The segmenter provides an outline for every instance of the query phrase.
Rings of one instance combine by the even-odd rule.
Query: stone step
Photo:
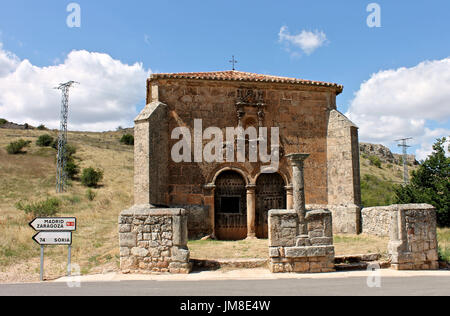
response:
[[[338,264],[352,263],[367,262],[376,261],[380,259],[381,258],[381,254],[376,253],[373,253],[369,254],[349,255],[335,256],[335,263]]]
[[[192,259],[190,260],[193,265],[193,268],[199,270],[199,269],[204,270],[215,270],[223,268],[251,269],[258,268],[267,268],[268,264],[268,259],[264,259],[259,259]]]
[[[336,271],[348,271],[367,270],[369,266],[370,265],[376,265],[380,267],[380,269],[386,269],[390,267],[391,266],[390,262],[384,261],[368,261],[366,262],[361,262],[345,263],[341,263],[335,264],[335,267]]]

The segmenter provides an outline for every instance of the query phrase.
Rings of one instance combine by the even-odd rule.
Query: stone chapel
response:
[[[188,213],[188,228],[190,239],[211,235],[224,240],[236,240],[248,238],[268,238],[268,211],[272,209],[292,209],[292,170],[286,157],[292,153],[306,153],[311,154],[304,164],[305,192],[307,208],[324,208],[332,211],[334,233],[359,233],[361,206],[358,128],[337,110],[336,98],[343,90],[343,86],[338,84],[234,71],[189,73],[153,74],[147,81],[147,104],[135,121],[135,180],[134,189],[136,205],[149,204],[160,207],[173,207],[186,209]],[[194,123],[195,119],[202,119],[203,129],[212,126],[224,129],[228,127],[278,127],[280,135],[279,153],[280,159],[279,168],[274,172],[268,173],[263,171],[264,165],[259,162],[174,162],[171,158],[171,149],[180,140],[172,138],[172,131],[178,127],[187,127],[194,135]],[[258,140],[246,139],[247,145]]]

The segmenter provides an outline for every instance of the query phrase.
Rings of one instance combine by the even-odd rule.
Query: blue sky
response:
[[[369,13],[366,8],[371,1],[354,0],[338,1],[266,1],[203,1],[96,1],[78,0],[81,10],[81,28],[68,28],[66,6],[73,1],[52,0],[30,1],[18,0],[0,2],[0,48],[18,61],[29,60],[30,64],[40,68],[62,65],[73,50],[105,54],[125,65],[142,64],[142,70],[156,72],[179,72],[229,70],[231,66],[228,62],[232,55],[237,56],[237,70],[325,81],[336,82],[344,85],[344,92],[337,100],[340,110],[356,120],[358,125],[366,125],[366,114],[376,115],[372,105],[361,96],[357,103],[354,99],[363,82],[374,79],[366,88],[377,92],[384,87],[373,75],[386,70],[412,69],[425,61],[444,61],[450,56],[450,1],[418,1],[376,1],[381,7],[381,28],[369,28],[366,22]],[[401,109],[408,110],[408,104],[398,105],[394,103],[387,108],[398,107],[383,123],[398,125],[389,135],[362,130],[361,139],[385,144],[397,150],[391,140],[400,137],[414,136],[416,140],[413,151],[429,149],[433,136],[446,136],[450,128],[448,111],[441,103],[442,111],[425,117],[420,109],[435,106],[424,102],[414,106],[419,109],[404,122],[395,121]],[[304,31],[325,34],[326,40],[309,54],[291,42],[280,40],[280,29],[285,26],[287,34],[294,37]],[[118,122],[130,126],[134,115],[143,105],[143,95],[132,97],[134,112],[123,112],[128,116],[126,120],[109,120],[110,124],[101,125],[101,115],[89,125],[73,124],[73,128],[109,127]],[[449,84],[447,66],[447,62],[426,66],[422,73]],[[416,71],[397,75],[390,79],[415,77]],[[397,99],[396,93],[402,94],[400,90],[388,92],[386,98]],[[10,113],[5,110],[0,97],[0,116]],[[108,91],[107,87],[99,81],[97,91]],[[420,130],[406,129],[404,135],[400,134],[407,124]],[[446,95],[437,98],[450,106]],[[411,90],[424,86],[424,82],[418,82]],[[52,118],[47,125],[57,124],[57,118]],[[82,121],[82,114],[77,114],[76,118]],[[118,105],[112,101],[111,109]],[[356,109],[357,104],[365,105]],[[33,117],[23,117],[31,121]],[[14,115],[20,117],[17,110]]]

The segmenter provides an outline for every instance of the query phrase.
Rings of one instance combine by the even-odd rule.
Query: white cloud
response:
[[[415,143],[421,147],[415,151],[419,159],[425,159],[432,150],[432,145],[436,139],[450,135],[449,121],[450,117],[450,57],[442,60],[430,61],[425,61],[414,67],[382,71],[372,75],[370,79],[362,84],[355,96],[346,115],[360,127],[360,137],[362,141],[381,143],[387,146],[394,144],[393,140],[405,137],[413,137]]]
[[[16,56],[3,50],[0,45],[0,117],[19,123],[27,122],[32,125],[44,124],[51,128],[58,128],[61,97],[61,91],[53,89],[60,83],[72,80],[82,83],[70,89],[69,130],[86,130],[95,131],[112,130],[119,126],[131,126],[134,118],[137,114],[137,106],[145,103],[146,79],[150,72],[144,69],[141,63],[128,65],[114,59],[108,54],[89,52],[83,50],[70,52],[64,62],[56,65],[45,67],[34,66],[27,60],[20,61]]]
[[[312,54],[314,51],[325,44],[327,40],[326,34],[321,31],[313,31],[302,30],[299,34],[291,35],[288,30],[287,26],[282,26],[278,35],[279,37],[279,41],[286,44],[286,49],[294,55],[298,56],[299,52],[291,51],[290,46],[294,46],[299,48],[308,55]]]
[[[14,71],[17,67],[19,63],[19,58],[13,54],[5,51],[3,49],[3,45],[0,41],[0,78],[5,76],[9,74]]]

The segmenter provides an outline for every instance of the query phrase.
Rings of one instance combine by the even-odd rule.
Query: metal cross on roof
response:
[[[234,72],[235,68],[235,64],[239,63],[238,62],[235,58],[234,54],[232,57],[232,58],[233,59],[228,62],[232,63],[233,67],[232,69]]]

